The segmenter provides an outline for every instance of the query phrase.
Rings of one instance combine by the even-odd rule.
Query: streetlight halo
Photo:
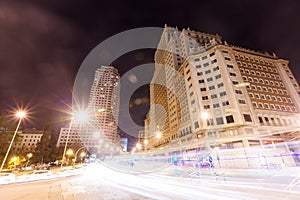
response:
[[[23,118],[26,116],[26,112],[24,111],[17,111],[16,115],[17,117],[22,119]]]
[[[78,122],[84,122],[88,121],[89,117],[89,115],[87,111],[83,110],[79,110],[79,111],[74,112],[74,120]]]

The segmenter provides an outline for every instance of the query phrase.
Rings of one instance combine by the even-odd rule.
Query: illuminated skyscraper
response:
[[[69,128],[61,128],[59,139],[56,146],[64,146],[68,137],[68,142],[69,146],[76,144],[81,144],[88,148],[93,148],[105,150],[106,152],[115,149],[120,146],[120,137],[117,133],[119,109],[120,93],[120,84],[119,82],[120,76],[117,69],[111,66],[102,66],[96,69],[93,82],[90,93],[89,100],[88,108],[89,118],[88,122],[83,124],[79,124],[75,121],[72,125],[69,132]]]
[[[186,151],[206,149],[214,150],[213,155],[219,149],[238,149],[243,147],[243,156],[256,156],[260,154],[252,149],[250,153],[246,148],[257,147],[273,149],[263,151],[268,155],[277,155],[283,152],[299,151],[285,142],[299,138],[300,122],[300,88],[288,65],[288,60],[278,58],[275,54],[263,53],[227,44],[220,36],[184,29],[180,31],[176,28],[165,26],[155,57],[156,66],[150,89],[150,101],[149,124],[145,134],[149,140],[149,148],[155,149],[167,146],[175,151],[184,149]],[[292,156],[282,158],[282,162],[288,165],[294,165]],[[246,161],[240,165],[256,168],[257,162]],[[157,130],[161,132],[161,138],[154,137]],[[275,157],[267,161],[268,162],[275,162]],[[164,107],[164,114],[161,113]],[[166,122],[161,126],[162,121]]]
[[[117,69],[111,66],[102,66],[95,71],[94,81],[91,89],[89,101],[89,110],[94,117],[93,124],[93,128],[96,134],[100,134],[100,137],[105,140],[114,144],[120,144],[120,138],[117,133],[118,121],[119,110],[120,92],[120,81],[119,83],[120,76]]]

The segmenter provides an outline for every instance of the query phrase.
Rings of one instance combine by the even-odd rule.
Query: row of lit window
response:
[[[207,126],[221,125],[225,123],[226,120],[227,125],[228,124],[236,122],[235,121],[233,115],[227,115],[229,116],[225,116],[225,120],[224,119],[223,117],[219,117],[214,119],[213,118],[207,119]],[[245,122],[252,122],[252,119],[250,115],[248,114],[243,114],[243,115]]]
[[[260,70],[263,70],[267,72],[277,72],[277,69],[274,67],[270,67],[253,64],[253,66],[251,63],[247,63],[243,62],[242,63],[238,61],[237,62],[239,66],[247,67]]]
[[[19,146],[23,145],[23,146],[27,145],[25,146],[31,146],[29,145],[35,146],[37,144],[35,143],[21,143],[23,144],[19,143],[20,144],[14,143],[15,146],[19,145]]]
[[[31,139],[32,138],[40,138],[42,136],[30,136]],[[29,138],[29,136],[25,135],[27,136],[23,136],[26,138]]]
[[[271,122],[271,124],[284,125],[289,125],[293,124],[291,119],[286,119],[281,117],[279,118],[264,116],[265,117],[261,116],[258,116],[258,119],[261,124],[265,124],[269,125]]]
[[[274,88],[268,87],[268,88],[263,86],[263,87],[261,86],[251,85],[251,89],[254,90],[262,91],[272,93],[279,94],[283,94],[287,95],[288,94],[287,90],[285,90]],[[248,86],[247,88],[249,88]]]
[[[245,76],[243,76],[243,80],[245,81],[254,82],[267,85],[272,85],[280,87],[284,87],[284,84],[282,82],[272,81],[266,80],[259,78],[261,79],[249,77]]]
[[[213,104],[212,104],[212,107],[215,108],[219,108],[220,107],[220,103],[215,103]],[[211,104],[210,106],[209,104],[207,104],[203,106],[205,110],[206,109],[207,111],[207,109],[211,109]],[[224,101],[223,103],[222,101],[222,106],[228,106],[229,104],[229,102],[228,101]]]
[[[241,55],[239,56],[240,55],[235,55],[236,60],[237,59],[249,61],[258,63],[262,64],[271,65],[269,66],[274,66],[274,63],[273,62],[269,62],[265,60],[263,60],[255,59],[251,57],[246,57],[245,55],[245,57]]]
[[[252,103],[254,108],[266,109],[277,110],[286,111],[290,111],[297,112],[296,108],[294,106],[290,107],[290,106],[281,105],[281,106],[277,104],[276,105],[272,104],[258,102],[258,103],[256,102],[254,102]]]
[[[255,93],[256,94],[250,93],[249,92],[249,96],[252,98],[260,99],[264,100],[273,101],[285,102],[292,103],[292,99],[291,98],[281,97],[279,96],[275,97],[277,96],[272,96],[268,95]]]
[[[251,71],[246,69],[245,71],[242,67],[240,70],[242,73],[250,74],[248,75],[252,74],[251,75],[259,76],[267,78],[271,79],[270,78],[274,79],[281,80],[279,76],[279,75],[272,74],[268,73],[261,72],[252,70]]]

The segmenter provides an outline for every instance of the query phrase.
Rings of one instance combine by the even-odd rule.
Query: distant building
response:
[[[111,66],[102,66],[96,70],[93,83],[90,94],[89,103],[89,110],[94,116],[92,124],[93,124],[94,133],[99,136],[104,140],[113,144],[117,144],[119,141],[117,132],[118,122],[119,109],[120,93],[120,77],[119,73],[117,69]],[[90,141],[93,138],[89,138]]]
[[[12,148],[13,151],[19,153],[25,154],[28,153],[32,153],[34,152],[37,145],[41,140],[44,131],[40,130],[32,129],[24,129],[26,130],[19,131],[15,140],[14,141]]]
[[[57,147],[64,147],[67,140],[68,138],[68,146],[80,145],[81,144],[81,140],[77,130],[75,126],[73,126],[70,130],[69,137],[68,134],[69,128],[61,128],[57,143]]]
[[[119,149],[120,145],[120,137],[117,133],[119,109],[120,93],[120,81],[119,83],[120,76],[117,69],[111,66],[102,66],[96,69],[93,83],[91,88],[88,106],[89,118],[89,122],[84,124],[79,124],[75,121],[70,130],[68,142],[68,146],[80,143],[88,148],[105,150],[106,152],[112,150],[112,144],[116,147],[114,150]],[[57,146],[64,146],[68,137],[68,132],[69,128],[62,128],[58,139]]]

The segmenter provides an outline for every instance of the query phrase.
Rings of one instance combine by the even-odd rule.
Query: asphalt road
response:
[[[160,173],[135,174],[121,173],[107,168],[100,165],[94,165],[89,167],[79,175],[56,179],[13,184],[0,186],[0,199],[7,200],[103,200],[144,200],[151,199],[174,200],[187,199],[191,200],[206,199],[220,199],[224,200],[239,199],[243,199],[247,200],[254,199],[264,199],[280,200],[284,199],[295,200],[300,196],[300,188],[296,181],[293,185],[288,184],[294,179],[288,173],[281,176],[265,177],[229,177],[226,179],[207,176],[197,177],[195,173],[193,177],[184,177],[178,174],[170,174],[170,172]]]

